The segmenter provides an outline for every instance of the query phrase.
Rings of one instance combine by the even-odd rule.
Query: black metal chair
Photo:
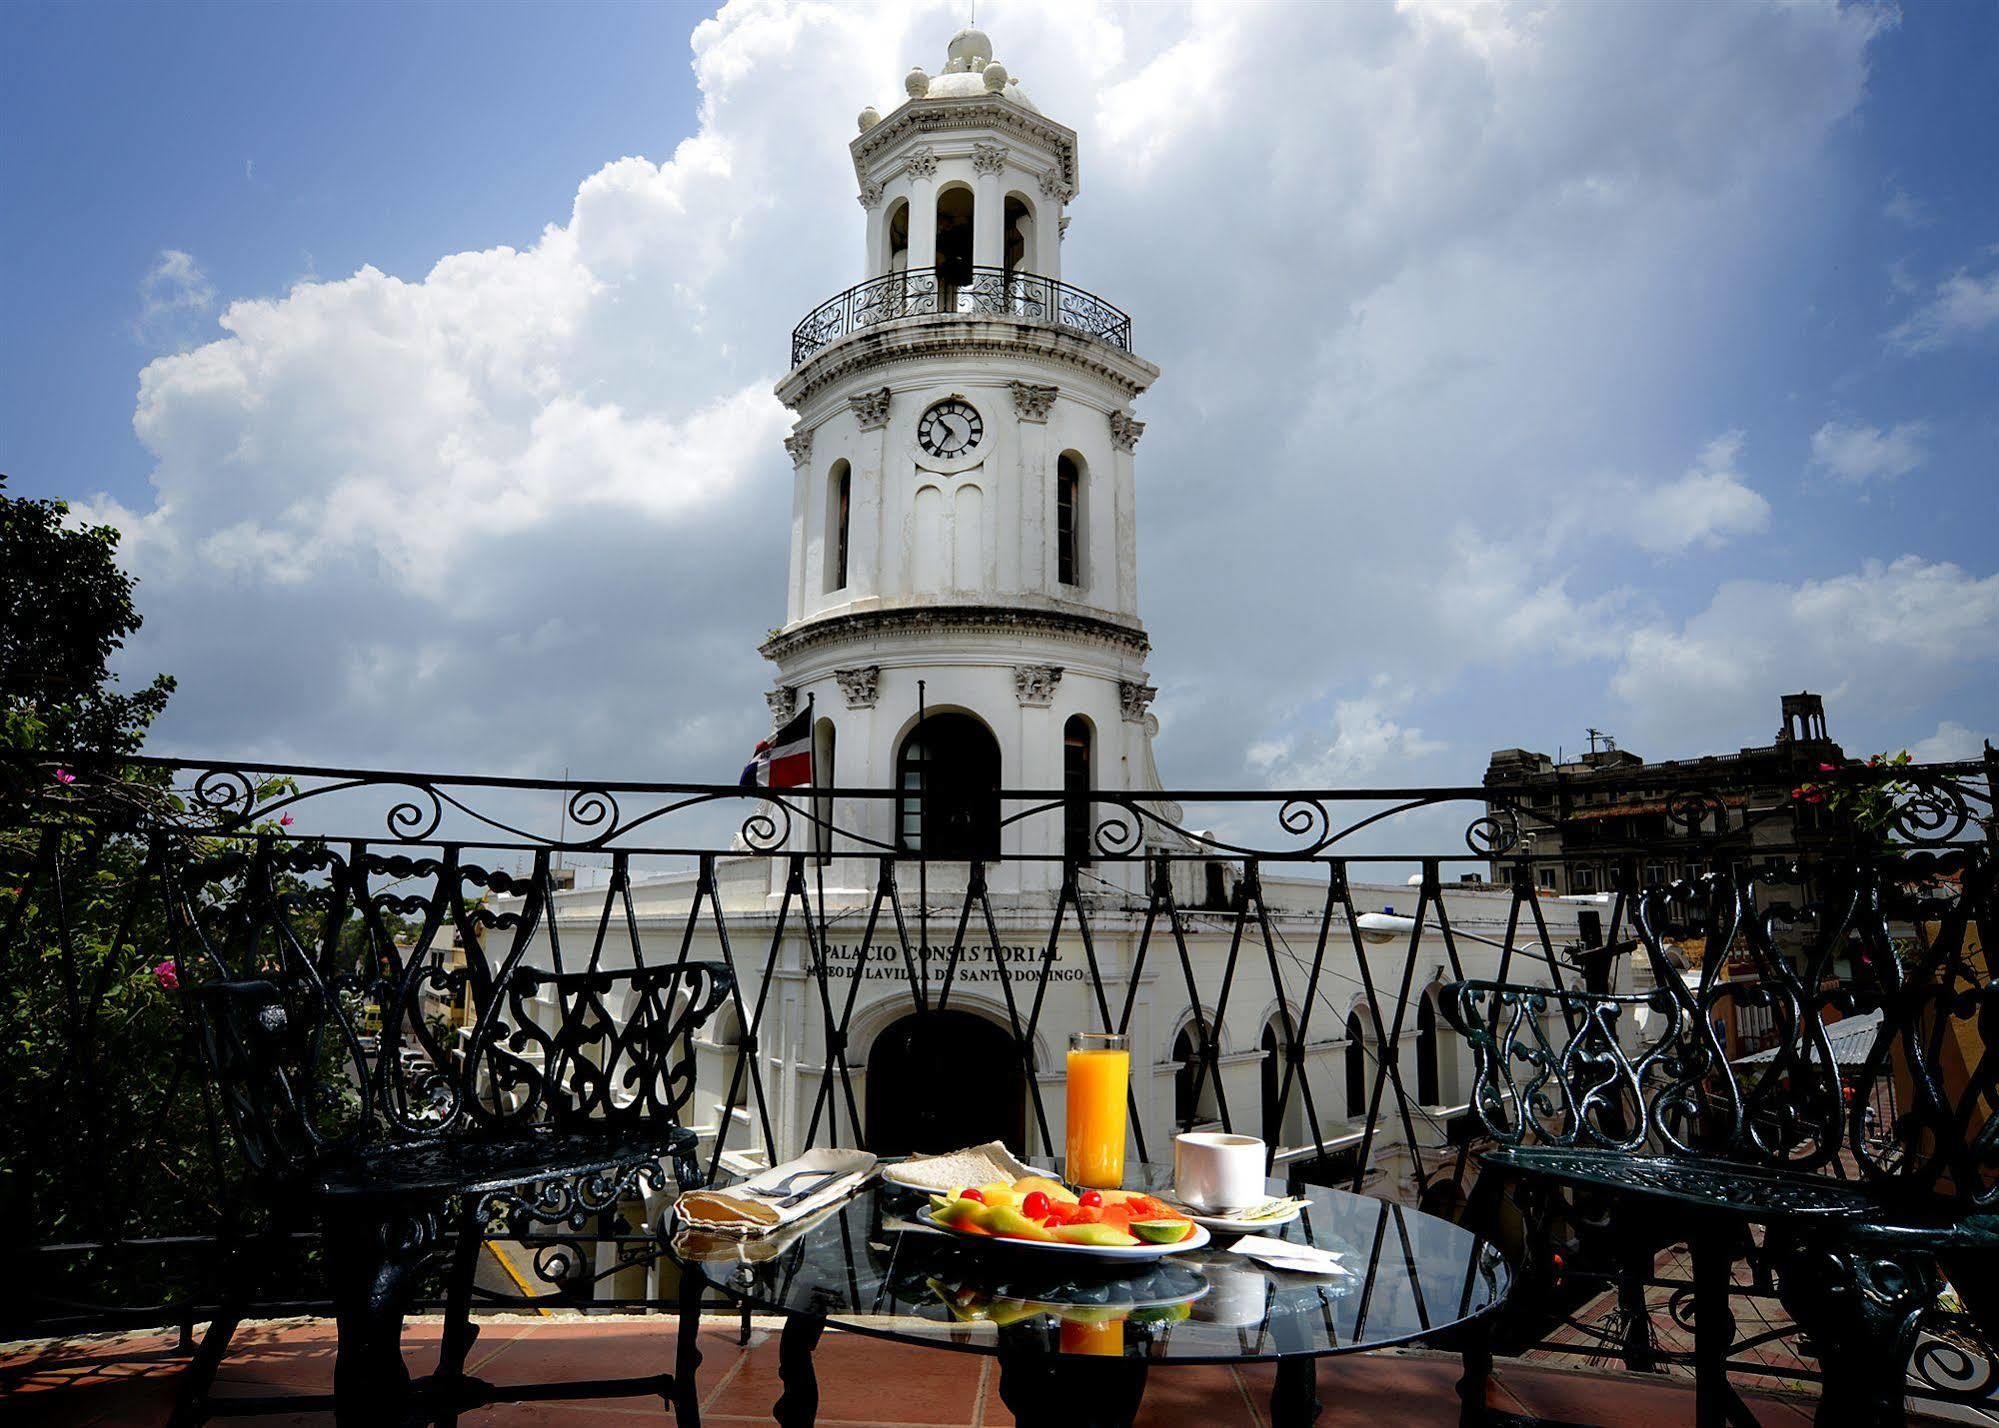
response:
[[[679,1119],[693,1092],[693,1034],[735,989],[722,964],[684,961],[663,966],[630,965],[604,966],[602,933],[582,968],[568,967],[556,936],[537,965],[526,959],[553,889],[545,850],[527,880],[460,864],[450,848],[437,859],[386,858],[261,839],[252,850],[171,873],[169,929],[207,1068],[245,1169],[246,1201],[225,1241],[217,1315],[185,1375],[176,1421],[273,1406],[208,1396],[246,1302],[261,1240],[241,1228],[255,1213],[279,1231],[305,1213],[317,1222],[340,1335],[332,1405],[339,1423],[454,1422],[462,1410],[494,1401],[658,1394],[684,1423],[697,1423],[698,1287],[684,1286],[673,1369],[632,1378],[497,1388],[463,1372],[477,1329],[470,1314],[481,1242],[563,1225],[577,1235],[649,1193],[702,1184],[696,1134]],[[437,1372],[413,1384],[400,1352],[403,1317],[441,1267],[446,1314]],[[475,905],[486,892],[524,893],[523,910],[496,918]],[[421,917],[413,951],[396,947],[388,916]],[[427,896],[369,892],[371,881],[429,883]],[[446,965],[441,937],[456,927],[463,965]],[[466,1023],[455,1031],[434,1012],[455,1005]]]
[[[1497,1146],[1484,1154],[1468,1214],[1484,1224],[1520,1226],[1526,1297],[1552,1303],[1556,1237],[1618,1285],[1627,1365],[1654,1366],[1644,1292],[1659,1250],[1682,1241],[1691,1248],[1699,1422],[1754,1422],[1726,1380],[1734,1329],[1730,1265],[1743,1255],[1804,1332],[1822,1367],[1821,1423],[1901,1422],[1906,1372],[1922,1321],[1936,1307],[1943,1269],[1982,1333],[1999,1326],[1992,1269],[1999,1233],[1999,986],[1984,952],[1999,934],[1993,859],[1979,852],[1883,857],[1852,868],[1811,908],[1756,907],[1752,883],[1718,875],[1633,897],[1633,921],[1657,987],[1628,995],[1472,980],[1452,987],[1447,1008],[1475,1054],[1474,1108]],[[1662,935],[1672,917],[1705,931],[1705,954],[1692,987],[1668,959]],[[1726,1027],[1756,1023],[1769,1049],[1730,1058]],[[1854,1051],[1833,1049],[1839,1018],[1879,1015]],[[1780,951],[1778,930],[1792,925],[1804,934],[1796,965]],[[1520,1218],[1501,1217],[1502,1196],[1511,1189]],[[1852,975],[1835,976],[1838,955],[1852,957]]]

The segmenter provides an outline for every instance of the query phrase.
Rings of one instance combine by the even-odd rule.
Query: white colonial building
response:
[[[1133,409],[1160,371],[1133,352],[1125,314],[1061,281],[1063,242],[1080,185],[1077,136],[1029,101],[977,29],[954,36],[942,74],[909,73],[906,99],[884,116],[864,109],[851,148],[861,210],[862,281],[806,318],[777,393],[798,418],[786,445],[794,470],[786,621],[761,647],[777,669],[771,707],[780,724],[810,706],[818,786],[857,791],[816,805],[836,834],[797,823],[789,847],[811,854],[814,915],[823,907],[836,1025],[853,979],[860,979],[845,1052],[866,1137],[888,1151],[940,1133],[910,1121],[911,1079],[954,1078],[965,1139],[1004,1134],[1019,1150],[1043,1151],[1021,1073],[1009,1068],[1012,1015],[1024,1019],[1057,910],[1064,852],[1088,860],[1078,882],[1113,1018],[1130,998],[1136,1098],[1150,1154],[1168,1154],[1175,1117],[1213,1118],[1224,1095],[1237,1129],[1269,1131],[1288,1157],[1313,1152],[1301,1094],[1277,1125],[1270,1111],[1285,1004],[1295,1022],[1326,919],[1326,869],[1268,863],[1262,873],[1276,952],[1253,929],[1241,946],[1218,1038],[1223,1084],[1193,1091],[1195,1000],[1214,1019],[1234,938],[1240,860],[1202,858],[1163,799],[1141,841],[1182,857],[1172,876],[1193,967],[1193,996],[1168,924],[1157,920],[1142,967],[1144,863],[1088,856],[1099,810],[1060,799],[1064,790],[1143,795],[1160,789],[1138,589],[1136,460],[1144,425]],[[776,1144],[766,1148],[747,1079],[725,1106],[746,1029],[732,1014],[711,1027],[700,1070],[702,1127],[745,1161],[801,1147],[830,1074],[827,1021],[796,904],[776,935],[791,860],[747,852],[718,862],[717,894],[750,1006],[763,1005],[754,1053]],[[1302,1064],[1329,1145],[1359,1139],[1382,1035],[1364,1009],[1362,955],[1391,1024],[1409,948],[1407,935],[1362,943],[1338,914],[1331,921]],[[1435,1012],[1446,957],[1424,943],[1404,1011],[1404,1083],[1432,1106],[1416,1133],[1435,1144],[1465,1093],[1465,1061]],[[1060,1145],[1066,1037],[1101,1024],[1073,915],[1065,915],[1032,1049],[1054,1140]],[[987,869],[998,939],[972,914],[947,1012],[919,1020],[896,926],[886,911],[861,947],[886,852],[895,854],[909,937],[929,941],[934,999],[975,861]],[[649,962],[678,957],[697,892],[691,873],[642,879],[631,889],[636,925]],[[1442,895],[1471,975],[1493,971],[1510,895],[1490,885],[1449,883]],[[564,945],[588,944],[607,907],[588,869],[553,909]],[[1400,882],[1352,888],[1358,910],[1413,912],[1417,890]],[[1576,938],[1578,908],[1550,900],[1544,909],[1556,944]],[[719,956],[712,915],[692,919],[692,957]],[[1000,788],[1055,793],[1045,810],[996,795]],[[996,977],[1001,957],[1022,986],[1012,1014]],[[1405,1128],[1385,1101],[1380,1135],[1399,1141]],[[896,794],[922,788],[927,815]]]

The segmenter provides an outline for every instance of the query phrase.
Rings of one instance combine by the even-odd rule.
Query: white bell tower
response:
[[[1130,319],[1105,300],[1060,282],[1065,210],[1079,191],[1075,132],[1041,115],[975,28],[955,35],[943,73],[909,72],[906,100],[885,116],[866,108],[850,148],[865,219],[862,282],[812,311],[793,332],[792,368],[775,391],[798,418],[786,445],[795,467],[787,620],[761,647],[779,670],[772,711],[784,720],[810,698],[815,714],[816,784],[843,788],[928,789],[929,819],[895,803],[858,800],[835,811],[840,826],[932,859],[1061,852],[1088,816],[1070,808],[1016,819],[1028,804],[999,809],[989,789],[1157,788],[1136,579],[1134,455],[1143,427],[1130,408],[1159,372],[1131,351]],[[1023,886],[1044,874],[1009,872]]]

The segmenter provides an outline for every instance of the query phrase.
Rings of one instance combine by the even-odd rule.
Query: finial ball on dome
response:
[[[984,61],[989,60],[993,53],[991,42],[984,32],[976,28],[968,27],[957,32],[949,42],[947,53],[955,68],[967,70],[982,66]]]
[[[983,76],[986,89],[993,93],[999,93],[1003,91],[1009,79],[1008,73],[1004,66],[995,60],[984,67]]]
[[[858,115],[857,123],[859,131],[864,133],[870,130],[880,122],[881,117],[878,111],[872,106],[866,106]]]
[[[929,85],[929,77],[920,65],[911,69],[905,79],[905,89],[911,98],[921,98],[926,95]]]

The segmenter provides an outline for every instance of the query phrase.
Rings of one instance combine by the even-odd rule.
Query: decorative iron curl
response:
[[[1483,856],[1497,856],[1505,854],[1518,844],[1521,836],[1518,818],[1510,809],[1503,809],[1476,818],[1466,827],[1464,837],[1467,846],[1474,853]]]
[[[1667,795],[1665,811],[1669,821],[1697,836],[1710,827],[1717,832],[1725,828],[1727,805],[1719,795],[1709,790],[1675,790]]]
[[[442,821],[443,805],[435,791],[426,785],[411,785],[420,796],[428,801],[428,809],[418,803],[414,797],[405,798],[392,806],[385,815],[385,825],[393,837],[406,842],[422,841],[434,833]]]
[[[598,788],[577,789],[568,802],[568,817],[581,829],[592,829],[604,824],[599,840],[614,836],[622,824],[622,812],[616,798],[608,789]]]
[[[247,822],[254,812],[256,803],[256,784],[244,771],[232,769],[205,769],[196,779],[191,790],[192,802],[219,827]]]
[[[1314,798],[1291,797],[1280,807],[1277,817],[1279,826],[1288,834],[1305,839],[1313,850],[1324,846],[1331,836],[1332,826],[1332,815],[1322,800]]]
[[[741,824],[740,835],[749,851],[763,853],[782,851],[789,842],[794,819],[789,804],[783,800],[765,795],[762,799],[763,807],[747,816]]]
[[[1093,831],[1093,842],[1100,853],[1106,856],[1119,856],[1130,852],[1138,847],[1142,839],[1142,821],[1132,810],[1119,805],[1117,813],[1101,820]]]
[[[1907,796],[1895,802],[1891,816],[1891,827],[1894,835],[1912,844],[1933,845],[1950,842],[1965,830],[1973,816],[1963,791],[1954,785],[1939,783],[1912,787]]]

